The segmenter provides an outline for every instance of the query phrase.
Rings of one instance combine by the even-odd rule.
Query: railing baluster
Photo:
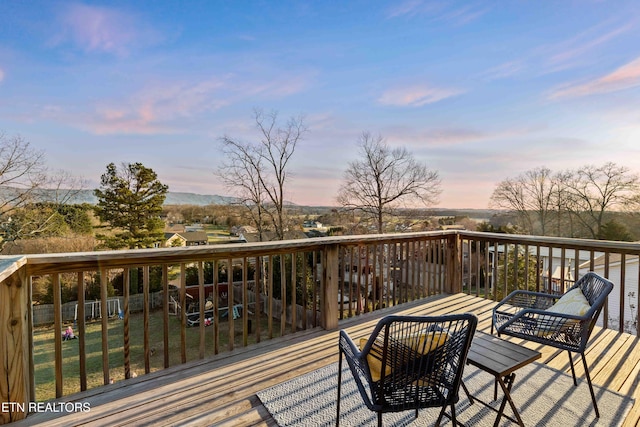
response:
[[[610,274],[610,255],[609,251],[605,251],[604,258],[604,276],[609,278]],[[604,306],[602,313],[603,319],[603,321],[607,328],[608,324],[609,317],[609,313],[608,300],[607,302]],[[608,299],[610,297],[607,297],[607,301]]]
[[[301,320],[302,324],[302,330],[306,330],[308,327],[309,299],[309,282],[308,278],[309,270],[308,262],[312,259],[311,253],[307,252],[302,252],[302,294],[303,298],[302,303],[303,315]]]
[[[619,314],[619,332],[624,332],[625,328],[625,302],[627,299],[625,293],[626,271],[626,254],[622,253],[620,256],[620,265],[619,294],[620,307]]]
[[[145,372],[147,375],[150,371],[150,359],[151,351],[149,341],[150,341],[149,320],[150,302],[149,287],[150,283],[149,272],[149,266],[147,265],[143,267],[143,328],[144,332],[143,339],[143,346],[144,356]]]
[[[541,247],[540,245],[536,245],[536,291],[540,292],[541,290],[541,275],[543,270],[541,269],[543,268],[541,264]]]
[[[268,335],[269,339],[273,339],[273,276],[274,272],[273,271],[274,259],[273,255],[269,255],[268,272],[266,277],[267,285],[267,293],[268,301],[267,299]]]
[[[560,293],[564,293],[566,289],[565,282],[565,278],[566,256],[566,251],[565,247],[561,247],[560,269]]]
[[[214,259],[212,263],[213,267],[213,273],[212,292],[211,299],[213,312],[212,319],[212,329],[213,353],[218,354],[220,349],[219,347],[220,325],[219,296],[220,294],[218,272],[220,271],[220,265],[218,260]],[[229,271],[227,268],[227,280],[229,280]],[[227,291],[227,306],[229,300]]]
[[[109,366],[109,357],[108,334],[108,307],[107,303],[108,297],[108,269],[100,269],[100,293],[101,299],[100,304],[101,326],[102,336],[101,334],[102,344],[102,353],[103,375],[104,385],[108,384],[111,382]]]
[[[529,281],[530,277],[529,273],[530,269],[530,258],[529,245],[525,243],[524,248],[524,286],[525,290],[529,290]]]
[[[163,315],[163,355],[164,369],[168,368],[170,363],[169,358],[169,305],[168,307],[169,299],[168,276],[168,268],[167,264],[162,264],[162,279],[163,299],[162,303]]]
[[[204,321],[205,323],[204,314],[204,307],[206,298],[204,292],[204,266],[201,260],[198,264],[198,306],[199,318],[198,327],[200,334],[200,345],[198,355],[200,359],[204,359],[205,345],[205,340]],[[214,269],[213,276],[214,277],[217,275]]]
[[[294,333],[297,331],[297,287],[298,289],[297,281],[297,265],[298,253],[293,251],[291,255],[292,261],[292,269],[291,273],[292,285],[291,310],[291,332]]]
[[[242,294],[241,298],[242,304],[242,346],[245,347],[248,345],[248,339],[250,331],[249,328],[249,302],[248,275],[249,261],[247,257],[243,257],[241,262],[242,272]],[[255,280],[255,274],[254,277]]]
[[[124,368],[126,379],[131,378],[130,344],[130,310],[129,306],[130,290],[130,271],[128,267],[123,270],[123,338]]]
[[[261,316],[264,311],[263,309],[262,294],[264,291],[263,256],[256,256],[255,260],[256,264],[255,271],[255,307],[254,311],[255,327],[255,337],[256,343],[261,342],[261,333],[262,329],[261,322]]]
[[[280,296],[281,300],[280,323],[280,336],[284,336],[286,334],[287,312],[287,292],[286,279],[287,275],[286,260],[286,254],[279,254],[280,274]]]
[[[186,364],[187,358],[187,354],[186,350],[187,346],[186,323],[187,308],[186,301],[187,297],[186,290],[186,267],[184,262],[180,264],[180,288],[179,292],[180,304],[180,328],[181,342],[180,346],[181,356],[181,362]]]
[[[63,368],[62,345],[62,318],[61,287],[59,274],[56,273],[51,275],[53,293],[54,313],[54,334],[55,344],[54,348],[55,354],[55,388],[56,398],[63,396]]]
[[[235,302],[233,285],[234,283],[234,266],[232,258],[228,258],[227,261],[228,270],[227,291],[227,301],[228,331],[229,335],[228,346],[228,350],[231,351],[234,349],[235,333],[235,323],[234,312]],[[219,300],[219,294],[214,294],[214,299]]]
[[[86,317],[85,308],[85,291],[84,272],[82,271],[77,273],[78,302],[77,323],[79,354],[79,364],[80,386],[80,390],[83,391],[87,390],[86,352],[86,328],[85,321]]]

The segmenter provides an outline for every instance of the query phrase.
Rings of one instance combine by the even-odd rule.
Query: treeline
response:
[[[535,168],[515,177],[508,178],[498,184],[491,197],[491,204],[495,207],[507,211],[511,227],[517,232],[535,235],[598,239],[603,240],[635,240],[637,227],[636,217],[640,209],[640,181],[638,176],[627,168],[613,163],[609,162],[602,165],[587,165],[574,169],[555,172],[545,167]]]

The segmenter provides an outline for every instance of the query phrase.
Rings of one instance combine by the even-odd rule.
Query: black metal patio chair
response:
[[[447,407],[451,408],[451,420],[456,424],[455,404],[458,400],[458,394],[469,348],[477,325],[477,316],[466,313],[440,316],[388,316],[380,320],[372,334],[357,345],[344,330],[340,330],[339,347],[340,352],[338,382],[338,392],[336,425],[339,426],[343,355],[347,362],[365,404],[371,410],[377,412],[378,425],[382,426],[382,413],[415,410],[416,418],[420,408],[442,407],[435,425],[440,423]]]
[[[571,352],[580,353],[596,416],[600,417],[585,355],[585,351],[592,331],[609,294],[613,288],[613,283],[591,271],[582,277],[563,295],[559,295],[520,290],[512,292],[493,309],[492,324],[492,333],[495,326],[498,336],[503,334],[520,338],[568,351],[574,385],[578,386]]]

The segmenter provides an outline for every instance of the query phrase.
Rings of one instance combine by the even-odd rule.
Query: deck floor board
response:
[[[317,328],[300,333],[292,334],[236,350],[107,386],[66,397],[60,401],[88,402],[92,406],[90,412],[65,414],[37,413],[11,426],[76,426],[80,425],[139,426],[177,425],[184,426],[272,426],[276,424],[255,394],[261,390],[337,361],[338,332]],[[587,355],[594,383],[624,394],[632,395],[637,401],[622,427],[637,427],[640,419],[640,390],[637,377],[640,372],[640,343],[637,337],[598,328],[593,332]],[[433,296],[423,300],[340,321],[339,327],[346,330],[355,338],[367,336],[381,317],[386,314],[433,315],[457,312],[474,312],[479,318],[479,330],[489,333],[491,326],[491,311],[495,302],[463,294]],[[555,368],[570,372],[567,354],[538,344],[507,338],[543,353],[541,361]],[[583,369],[579,357],[574,356],[577,375],[583,375]]]

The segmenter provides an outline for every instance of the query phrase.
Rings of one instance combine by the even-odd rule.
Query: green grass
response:
[[[61,332],[54,331],[52,327],[38,329],[34,331],[34,369],[37,401],[42,401],[55,398],[55,338],[61,339]],[[104,385],[102,354],[102,336],[101,321],[87,323],[85,334],[87,386],[90,389]],[[124,322],[120,320],[109,320],[108,329],[109,363],[109,377],[116,381],[125,380],[124,359]],[[63,396],[80,391],[79,340],[62,341],[63,369]],[[131,372],[138,376],[145,374],[143,335],[143,313],[135,313],[130,316],[129,339]],[[149,317],[149,348],[153,350],[150,360],[150,372],[162,369],[164,364],[163,347],[163,332],[162,311],[153,311]],[[180,333],[180,319],[175,316],[169,316],[169,356],[170,366],[181,364]],[[200,332],[198,327],[187,327],[187,361],[199,359]],[[219,352],[227,351],[229,341],[228,320],[222,320],[219,327]],[[214,354],[214,326],[207,326],[205,330],[205,358]],[[242,319],[235,319],[234,347],[242,346]],[[267,340],[267,325],[266,318],[261,321],[261,340]],[[279,335],[280,327],[278,320],[273,319],[273,336]],[[255,331],[248,336],[249,345],[255,341]],[[77,328],[73,329],[78,334]]]
[[[214,243],[227,242],[230,236],[230,232],[228,227],[224,226],[214,225],[208,224],[203,227],[208,236],[208,243]]]

